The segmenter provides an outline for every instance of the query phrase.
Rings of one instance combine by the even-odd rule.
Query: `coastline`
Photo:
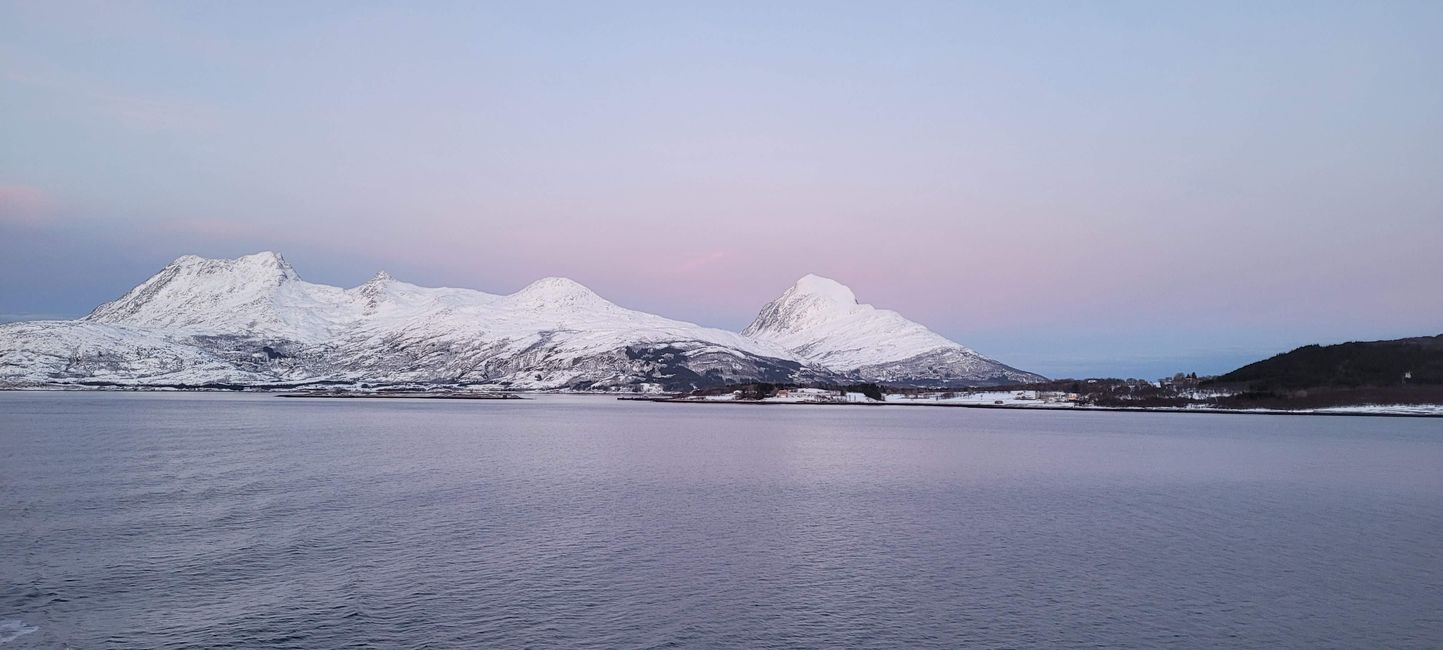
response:
[[[1355,408],[1359,410],[1307,410],[1082,406],[991,404],[926,401],[789,401],[736,399],[722,400],[690,399],[674,395],[627,394],[608,391],[514,391],[510,392],[416,391],[340,392],[334,391],[296,392],[295,387],[249,388],[154,386],[8,386],[0,387],[0,392],[95,393],[154,393],[163,394],[186,393],[257,394],[294,399],[407,399],[492,401],[499,400],[530,400],[532,395],[559,395],[607,397],[615,400],[675,404],[689,404],[771,406],[919,407],[1036,411],[1207,414],[1238,415],[1425,418],[1443,418],[1443,408],[1435,413],[1402,412],[1386,410],[1390,407],[1405,409],[1415,405],[1364,405],[1333,407],[1342,409]]]
[[[660,403],[775,406],[906,407],[918,407],[984,409],[1020,411],[1116,412],[1246,415],[1322,416],[1339,417],[1393,417],[1416,418],[1443,418],[1443,413],[1411,413],[1380,411],[1321,411],[1262,409],[1251,410],[1208,408],[1136,407],[1064,406],[985,404],[926,402],[839,402],[802,401],[730,400],[700,400],[669,397],[627,397],[616,398],[622,401],[640,401]]]
[[[274,396],[284,398],[317,399],[432,399],[455,400],[525,400],[529,398],[513,393],[437,393],[415,392],[334,393],[279,393]]]

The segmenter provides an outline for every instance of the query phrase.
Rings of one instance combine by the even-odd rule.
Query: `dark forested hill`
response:
[[[1443,335],[1384,341],[1354,342],[1326,346],[1308,345],[1243,367],[1210,380],[1210,384],[1242,384],[1252,391],[1267,391],[1319,388],[1346,388],[1372,386],[1443,385]]]

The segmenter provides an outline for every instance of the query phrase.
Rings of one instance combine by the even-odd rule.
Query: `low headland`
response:
[[[1062,410],[1167,411],[1173,412],[1335,415],[1443,416],[1443,339],[1443,335],[1394,340],[1305,346],[1212,378],[1180,373],[1160,380],[1106,378],[1068,379],[974,388],[907,387],[872,384],[840,385],[754,383],[701,389],[682,394],[642,398],[654,401],[678,403],[750,404],[890,405]]]

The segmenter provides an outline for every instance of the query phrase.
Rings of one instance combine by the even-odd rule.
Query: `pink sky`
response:
[[[546,274],[572,276],[622,305],[736,329],[805,272],[849,283],[861,299],[896,310],[1009,363],[1053,374],[1139,374],[1186,363],[1214,372],[1246,355],[1307,342],[1443,332],[1443,183],[1443,86],[1428,83],[1443,55],[1442,11],[1437,4],[1310,3],[1290,12],[1244,7],[1121,6],[1053,7],[1043,15],[1020,5],[784,6],[469,7],[251,7],[21,3],[0,7],[0,254],[0,314],[81,314],[183,253],[230,256],[266,249],[282,251],[311,280],[354,285],[382,266],[409,281],[508,292]]]

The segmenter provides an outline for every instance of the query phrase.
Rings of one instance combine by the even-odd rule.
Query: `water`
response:
[[[551,397],[525,402],[290,400],[254,395],[0,393],[0,648],[407,647],[657,648],[1264,647],[1443,647],[1443,420],[998,411],[962,409],[710,406],[627,403],[598,397]]]

